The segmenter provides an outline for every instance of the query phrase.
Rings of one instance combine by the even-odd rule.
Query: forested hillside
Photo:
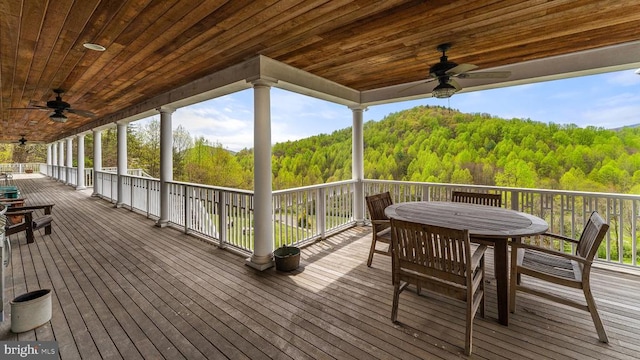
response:
[[[390,114],[380,121],[369,121],[364,126],[364,164],[365,178],[508,186],[640,194],[640,126],[612,130],[591,127],[581,128],[574,125],[557,125],[518,119],[501,119],[485,114],[465,114],[442,107],[425,106]],[[297,141],[276,144],[273,148],[273,175],[275,190],[351,179],[351,127],[329,134],[323,134]],[[204,138],[194,138],[182,127],[174,131],[174,180],[245,189],[253,189],[253,154],[250,148],[234,154],[224,149],[223,145],[208,143]],[[129,168],[143,168],[153,176],[159,176],[159,119],[140,126],[130,124],[128,135]],[[116,166],[116,134],[113,128],[102,133],[103,167]],[[45,161],[42,145],[38,152],[28,146],[14,153],[0,151],[7,163],[13,154],[14,161]],[[86,167],[92,167],[92,137],[88,135],[86,141]],[[35,151],[42,160],[33,160],[24,155]]]
[[[380,121],[368,121],[364,127],[365,152],[364,157],[365,178],[508,186],[629,193],[640,194],[640,128],[625,128],[615,131],[592,127],[580,128],[574,125],[549,124],[519,119],[504,120],[485,114],[465,114],[445,108],[424,106],[391,114]],[[320,135],[294,142],[275,144],[273,151],[274,188],[285,188],[347,179],[351,178],[351,128],[324,135]]]

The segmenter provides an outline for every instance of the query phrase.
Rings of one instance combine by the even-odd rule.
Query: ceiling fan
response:
[[[55,100],[47,101],[46,106],[38,105],[30,105],[33,107],[23,108],[10,108],[13,110],[41,110],[45,111],[54,110],[49,116],[52,121],[59,122],[63,123],[67,121],[67,117],[64,112],[75,114],[86,117],[92,117],[96,115],[89,111],[71,108],[70,104],[62,100],[61,96],[65,91],[61,89],[54,89],[53,92],[57,94]]]
[[[20,145],[18,146],[25,146],[27,142],[27,139],[26,139],[24,134],[21,134],[21,138],[17,141],[13,142]]]
[[[512,73],[508,71],[490,72],[476,72],[470,73],[468,72],[477,68],[477,66],[472,64],[458,64],[449,60],[445,52],[451,48],[452,43],[446,43],[437,46],[437,50],[443,53],[439,62],[430,67],[429,72],[430,79],[420,84],[415,85],[401,91],[405,91],[428,82],[438,80],[438,85],[432,91],[433,96],[437,98],[446,98],[450,97],[463,88],[453,78],[469,78],[473,79],[488,78],[508,78]]]

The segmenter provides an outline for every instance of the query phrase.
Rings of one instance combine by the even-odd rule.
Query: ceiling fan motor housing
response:
[[[445,75],[447,71],[448,71],[456,67],[459,64],[449,61],[445,60],[435,64],[430,68],[430,74],[435,77],[440,77]]]
[[[65,110],[69,108],[70,104],[61,100],[59,96],[54,100],[47,101],[47,107],[54,109],[57,111],[60,110]]]

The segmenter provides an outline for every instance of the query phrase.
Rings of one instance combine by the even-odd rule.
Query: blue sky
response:
[[[581,127],[590,126],[613,128],[629,125],[640,124],[640,76],[632,70],[497,89],[458,94],[448,99],[431,98],[370,107],[364,114],[364,121],[383,119],[385,115],[420,105],[435,105],[448,106],[466,113],[486,113],[503,118],[526,118],[547,123],[576,124]],[[243,91],[179,109],[173,114],[173,126],[183,125],[192,136],[202,136],[214,143],[219,143],[227,149],[236,151],[246,147],[253,147],[253,89]],[[272,143],[295,140],[352,126],[352,113],[347,107],[278,89],[272,88],[271,95]]]

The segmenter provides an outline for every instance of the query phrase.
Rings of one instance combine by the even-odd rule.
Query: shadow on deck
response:
[[[35,330],[16,335],[10,332],[10,313],[0,327],[0,340],[57,340],[62,359],[98,358],[115,359],[220,359],[421,359],[463,357],[465,306],[427,293],[419,296],[409,290],[401,295],[398,326],[390,322],[392,292],[389,258],[375,256],[372,269],[366,266],[371,228],[355,227],[303,249],[300,269],[291,273],[279,273],[273,269],[260,273],[244,265],[243,258],[170,228],[158,229],[151,220],[102,200],[89,197],[90,190],[76,191],[58,182],[44,178],[15,180],[26,198],[32,203],[55,202],[53,233],[49,237],[38,231],[35,243],[27,245],[23,234],[11,236],[13,251],[10,268],[6,268],[5,311],[10,299],[25,292],[42,288],[53,288],[53,316],[51,322]],[[495,291],[489,254],[486,317],[475,320],[473,358],[484,359],[635,359],[640,350],[640,276],[597,269],[593,275],[594,293],[610,339],[610,344],[600,344],[589,314],[520,294],[516,315],[512,314],[508,328],[497,323]]]

